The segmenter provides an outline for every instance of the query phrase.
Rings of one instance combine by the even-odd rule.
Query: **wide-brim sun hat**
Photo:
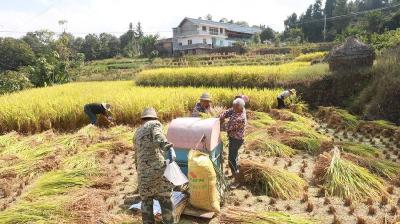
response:
[[[111,105],[107,103],[101,103],[102,107],[108,111],[111,111]]]
[[[203,93],[200,97],[199,100],[210,101],[212,101],[212,99],[209,93],[205,92],[207,93]]]
[[[148,118],[156,118],[156,119],[158,118],[155,109],[150,107],[151,108],[145,108],[141,115],[141,119]]]

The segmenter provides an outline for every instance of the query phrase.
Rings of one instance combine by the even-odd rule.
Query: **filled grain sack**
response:
[[[220,212],[220,200],[218,194],[217,183],[217,179],[213,164],[209,157],[209,155],[196,150],[190,150],[188,158],[188,173],[189,181],[190,203],[194,207],[208,211],[216,212]]]

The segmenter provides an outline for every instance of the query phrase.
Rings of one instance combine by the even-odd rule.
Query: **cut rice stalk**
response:
[[[343,198],[350,198],[359,201],[369,198],[378,199],[383,195],[387,195],[383,184],[383,180],[372,174],[365,168],[358,166],[347,160],[341,158],[339,149],[335,148],[332,152],[332,155],[323,154],[318,160],[314,173],[319,180],[325,185],[326,193],[332,196],[337,196]]]
[[[259,131],[257,132],[251,133],[246,140],[246,149],[249,150],[260,150],[263,155],[267,156],[288,157],[293,155],[296,154],[295,150],[288,146],[283,144],[278,141],[271,139],[268,138],[268,134],[264,132]]]
[[[319,151],[321,147],[322,143],[320,140],[320,139],[305,137],[295,136],[297,137],[291,137],[283,140],[284,143],[289,146],[296,149],[309,152],[310,153],[314,153]]]
[[[228,208],[226,212],[221,216],[220,222],[224,224],[240,223],[257,224],[262,224],[260,223],[269,224],[309,224],[318,223],[314,220],[306,219],[301,217],[289,215],[285,213],[279,212],[255,212],[246,210],[242,210],[237,208]]]
[[[272,167],[259,163],[248,160],[242,160],[240,164],[240,172],[238,178],[239,182],[249,186],[255,194],[265,194],[269,196],[283,199],[287,199],[298,198],[301,194],[305,185],[305,181],[296,174],[280,169]]]
[[[380,154],[380,150],[376,148],[369,145],[356,143],[354,142],[342,142],[344,143],[340,143],[340,147],[342,147],[343,151],[354,154],[355,155],[366,157],[375,157],[376,154]]]
[[[343,157],[367,169],[371,172],[388,179],[392,180],[398,176],[399,176],[400,172],[400,165],[397,163],[386,160],[385,159],[373,158],[364,157],[350,154],[346,153],[348,154],[343,154]]]

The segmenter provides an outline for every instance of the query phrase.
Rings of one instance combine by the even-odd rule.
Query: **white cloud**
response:
[[[145,31],[154,33],[157,32],[164,36],[171,36],[172,27],[176,27],[185,16],[195,18],[211,13],[215,21],[225,17],[229,19],[248,21],[252,25],[256,25],[263,24],[268,25],[277,30],[283,30],[283,21],[287,16],[293,12],[302,13],[308,5],[314,2],[314,0],[249,0],[245,1],[223,0],[203,0],[199,1],[185,0],[82,0],[29,0],[25,4],[38,4],[38,2],[43,5],[43,9],[34,11],[18,10],[17,4],[14,10],[2,10],[0,5],[0,30],[10,30],[18,33],[0,33],[0,36],[22,36],[20,32],[31,31],[39,29],[48,29],[57,32],[61,30],[58,24],[58,20],[65,19],[68,21],[67,30],[83,37],[86,33],[115,32],[123,32],[127,30],[129,22],[138,23],[136,22],[141,21]]]

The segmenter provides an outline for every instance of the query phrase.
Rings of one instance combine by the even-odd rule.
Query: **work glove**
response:
[[[167,158],[171,164],[173,162],[176,160],[176,156],[175,151],[172,146],[171,148],[170,146],[170,148],[167,155]]]

